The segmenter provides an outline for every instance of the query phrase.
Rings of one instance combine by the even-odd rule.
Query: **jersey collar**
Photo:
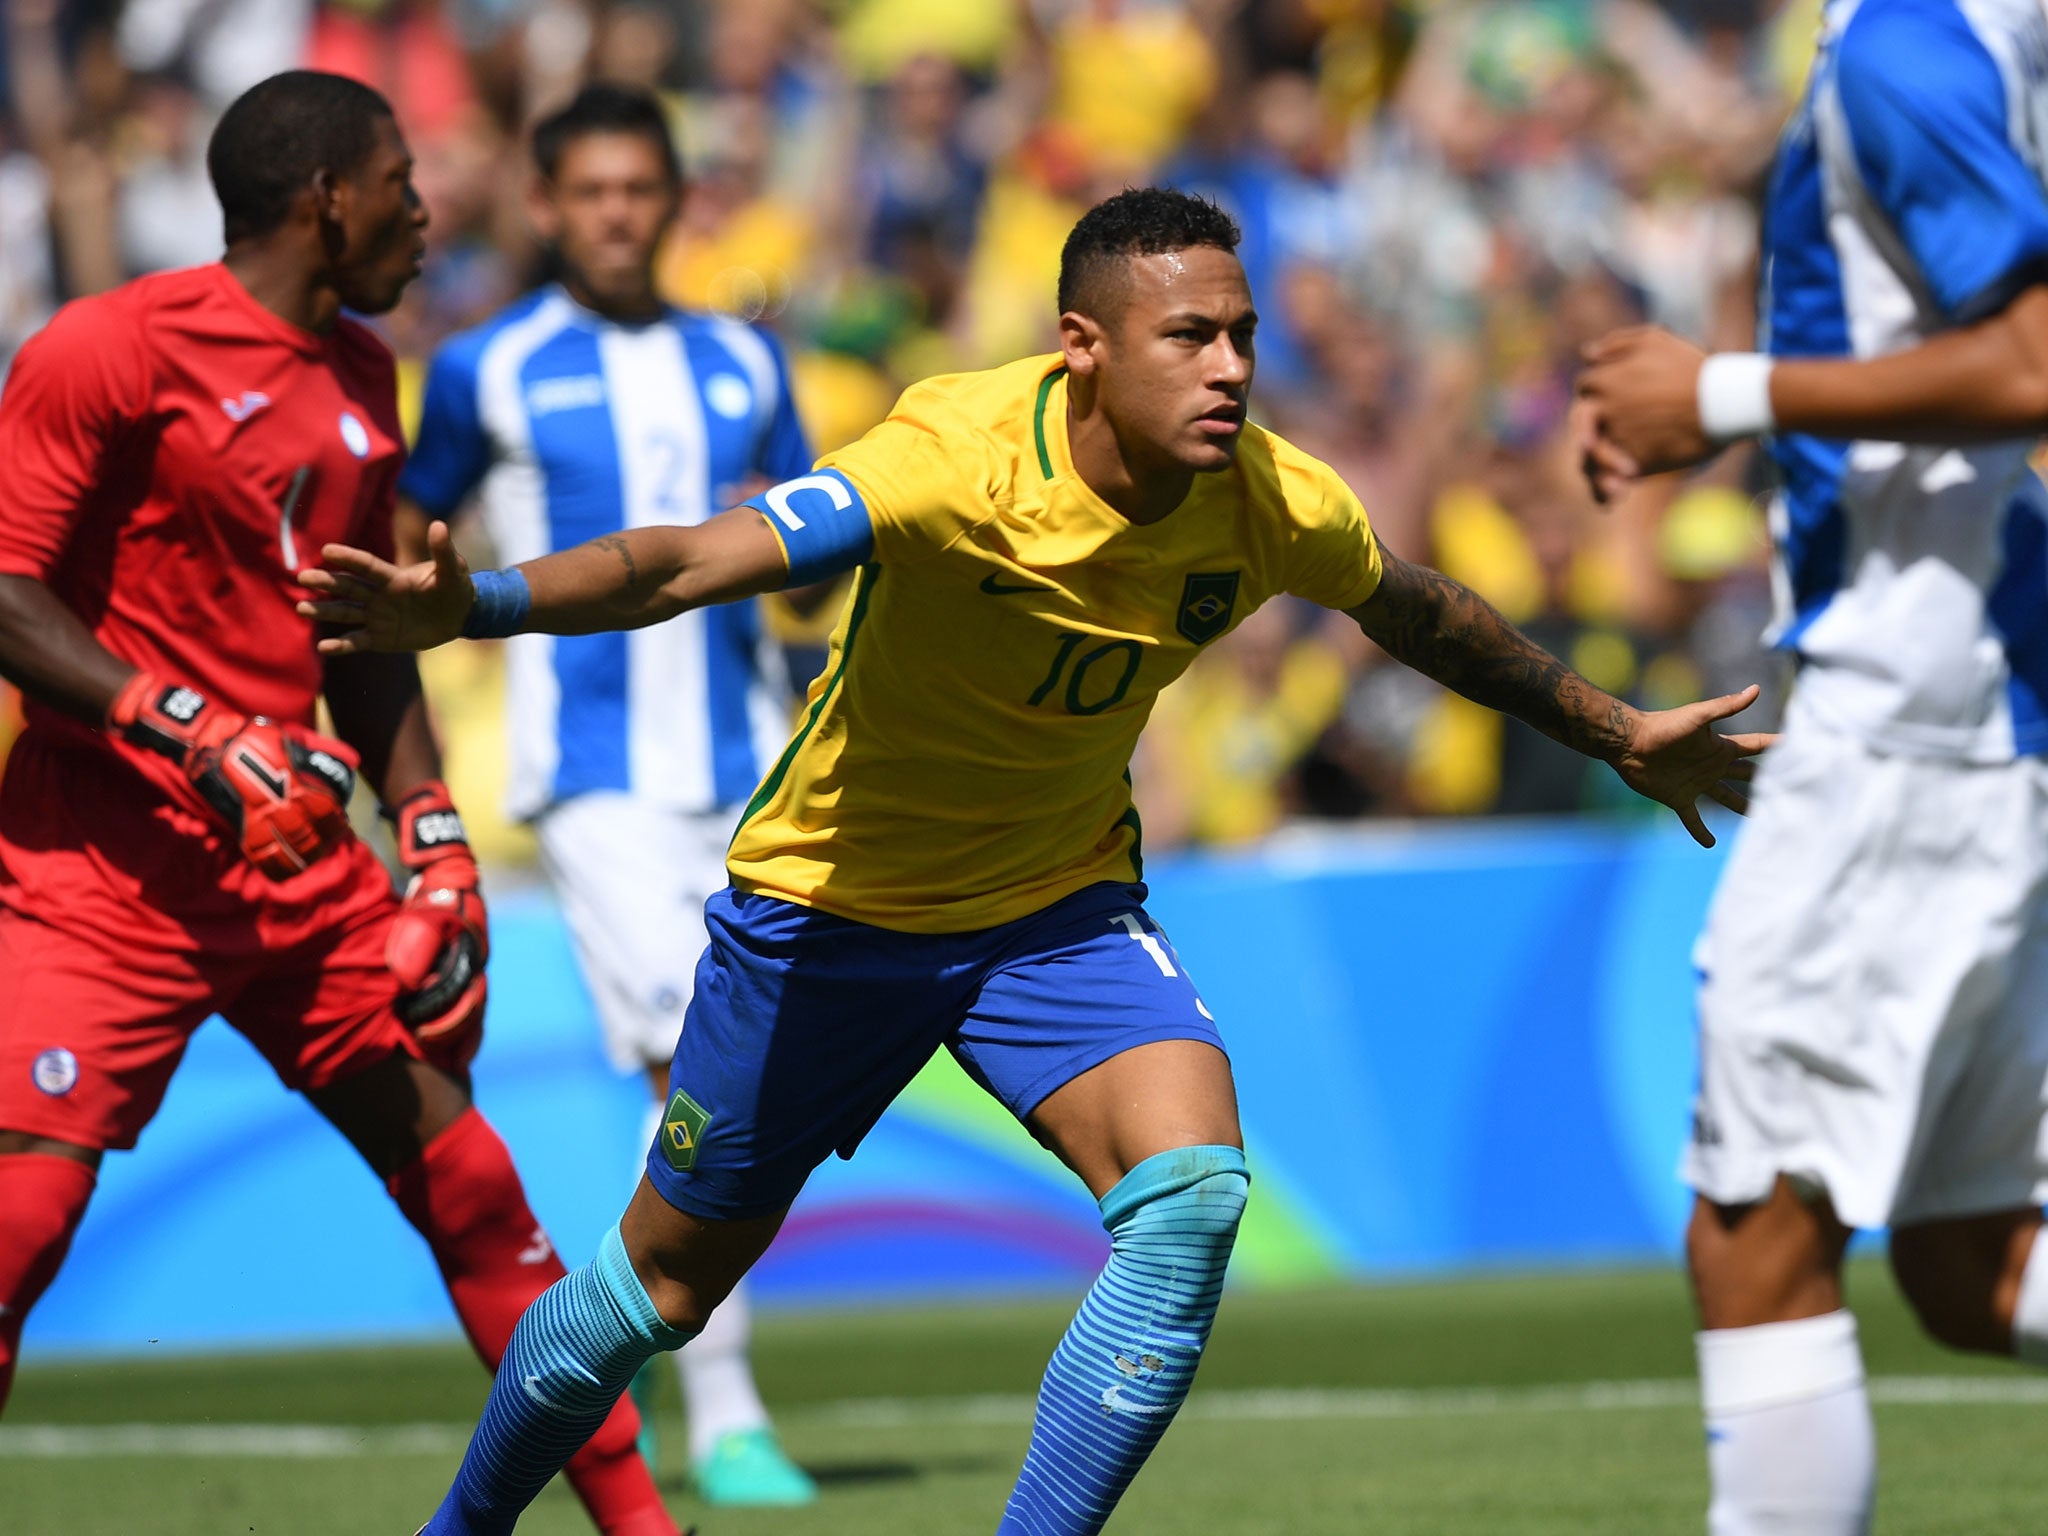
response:
[[[229,303],[275,340],[308,357],[323,356],[335,332],[324,335],[302,328],[269,310],[248,291],[222,260],[212,264],[218,289]]]
[[[1036,464],[1047,486],[1064,480],[1070,487],[1070,495],[1091,514],[1117,532],[1141,537],[1164,531],[1174,518],[1180,517],[1200,494],[1204,477],[1197,476],[1182,504],[1169,516],[1148,524],[1134,523],[1096,493],[1074,467],[1067,427],[1068,407],[1068,370],[1061,364],[1047,373],[1038,385],[1033,408],[1032,441],[1036,454]]]
[[[658,315],[643,321],[623,321],[607,316],[580,303],[560,281],[549,283],[549,292],[565,305],[576,322],[592,330],[611,330],[627,332],[637,332],[672,323],[679,317],[680,311],[664,302]]]

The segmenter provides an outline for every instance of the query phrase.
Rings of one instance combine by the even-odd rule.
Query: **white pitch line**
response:
[[[1181,1412],[1182,1419],[1291,1421],[1465,1417],[1510,1413],[1594,1412],[1697,1407],[1699,1388],[1693,1379],[1675,1378],[1502,1387],[1365,1390],[1295,1389],[1196,1391]],[[801,1419],[841,1426],[885,1428],[957,1423],[980,1424],[1029,1423],[1034,1400],[1018,1394],[957,1398],[891,1398],[824,1403],[802,1412]],[[2048,1377],[1877,1377],[1870,1382],[1870,1398],[1878,1403],[1918,1405],[2048,1405]]]
[[[471,1427],[443,1422],[370,1427],[308,1424],[157,1424],[69,1425],[0,1424],[0,1459],[115,1457],[330,1459],[413,1455],[443,1458],[458,1455],[467,1445]],[[1379,1420],[1694,1408],[1698,1401],[1697,1383],[1689,1379],[1654,1379],[1526,1386],[1397,1390],[1264,1390],[1196,1392],[1180,1414],[1187,1419],[1241,1422]],[[962,1397],[852,1399],[795,1409],[779,1416],[785,1423],[873,1429],[953,1425],[1022,1426],[1032,1421],[1034,1398],[1010,1394]],[[1870,1397],[1879,1404],[1954,1406],[2048,1406],[2048,1377],[1891,1376],[1871,1380]]]
[[[372,1456],[457,1455],[467,1446],[470,1427],[439,1423],[375,1426],[300,1424],[133,1424],[97,1425],[0,1425],[0,1458],[118,1457],[149,1456],[177,1458],[226,1457],[269,1459],[333,1459]]]

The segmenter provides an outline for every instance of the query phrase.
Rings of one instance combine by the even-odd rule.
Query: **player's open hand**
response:
[[[1596,501],[1614,500],[1641,476],[1688,467],[1712,455],[1716,446],[1702,431],[1698,410],[1698,380],[1705,353],[1672,333],[1655,327],[1633,327],[1610,333],[1585,346],[1576,391],[1585,408],[1579,415],[1581,466]]]
[[[1725,735],[1714,729],[1716,723],[1740,712],[1756,700],[1760,690],[1753,684],[1740,692],[1669,710],[1634,714],[1626,748],[1611,763],[1625,782],[1638,793],[1671,807],[1697,842],[1707,848],[1716,842],[1702,819],[1697,802],[1704,797],[1738,814],[1746,814],[1754,758],[1777,740],[1769,732]]]
[[[322,548],[323,567],[300,572],[297,580],[318,596],[297,603],[298,614],[339,627],[339,632],[319,639],[317,650],[327,655],[428,650],[459,637],[474,602],[474,588],[466,563],[454,548],[446,523],[436,520],[428,528],[429,561],[403,567],[351,546],[330,543]]]

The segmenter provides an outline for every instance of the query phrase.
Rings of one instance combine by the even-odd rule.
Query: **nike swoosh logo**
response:
[[[562,1405],[556,1403],[544,1395],[539,1388],[540,1378],[539,1374],[529,1373],[522,1378],[522,1385],[525,1393],[538,1404],[554,1412],[564,1412]]]
[[[1041,582],[1018,584],[1000,582],[995,574],[991,573],[982,580],[979,590],[990,595],[1010,595],[1028,592],[1058,590],[1054,584]]]
[[[239,401],[222,398],[219,403],[225,414],[233,421],[239,424],[271,403],[267,394],[259,391],[245,391]]]
[[[1103,1392],[1099,1400],[1100,1409],[1107,1417],[1121,1413],[1127,1415],[1154,1416],[1174,1413],[1176,1404],[1149,1405],[1127,1402],[1122,1399],[1122,1383],[1117,1383]]]

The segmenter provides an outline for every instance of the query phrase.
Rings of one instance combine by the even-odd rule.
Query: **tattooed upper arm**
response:
[[[1363,632],[1395,658],[1467,697],[1518,718],[1586,754],[1610,759],[1628,743],[1632,711],[1525,637],[1482,597],[1431,567],[1401,560],[1382,547],[1383,576],[1373,594],[1349,612]]]
[[[1366,635],[1397,659],[1419,666],[1408,659],[1438,628],[1450,593],[1459,589],[1458,584],[1432,569],[1401,560],[1380,544],[1382,576],[1370,597],[1348,612]]]

